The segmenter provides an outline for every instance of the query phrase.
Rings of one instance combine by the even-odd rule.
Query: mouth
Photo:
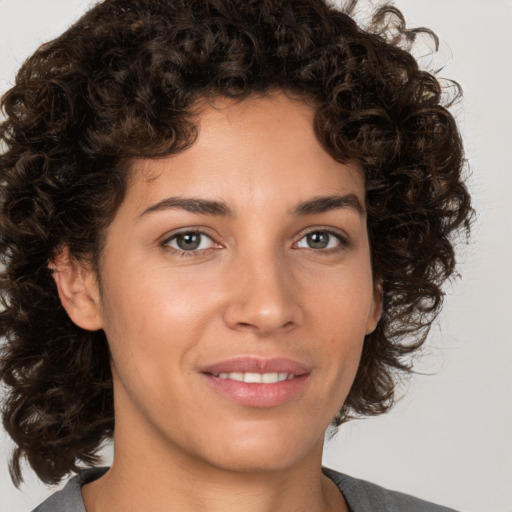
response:
[[[240,405],[259,408],[279,406],[291,401],[298,397],[303,391],[309,379],[311,371],[306,365],[287,359],[279,358],[265,359],[250,357],[241,357],[217,363],[202,369],[201,373],[211,389],[223,398]]]
[[[260,384],[272,384],[296,378],[294,373],[281,372],[259,373],[249,372],[244,373],[240,372],[222,372],[217,374],[212,375],[221,379],[229,379],[240,382]]]

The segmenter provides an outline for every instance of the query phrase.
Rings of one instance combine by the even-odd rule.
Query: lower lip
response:
[[[262,408],[282,405],[292,400],[302,392],[305,386],[309,376],[308,374],[297,376],[292,379],[270,384],[247,383],[229,379],[223,379],[210,374],[203,374],[210,386],[216,391],[225,397],[238,404],[251,407],[258,407]]]

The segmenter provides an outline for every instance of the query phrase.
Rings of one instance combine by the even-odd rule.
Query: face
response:
[[[236,102],[221,99],[198,115],[199,137],[189,149],[167,159],[136,162],[126,196],[107,233],[107,240],[100,264],[101,288],[99,314],[111,348],[116,410],[116,441],[135,450],[140,447],[220,468],[246,471],[289,468],[306,457],[319,457],[326,428],[345,400],[357,370],[364,336],[375,328],[381,304],[372,279],[364,204],[364,177],[358,166],[337,163],[321,148],[313,133],[313,110],[282,95]]]

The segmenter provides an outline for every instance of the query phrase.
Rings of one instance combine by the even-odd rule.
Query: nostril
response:
[[[255,326],[249,323],[244,322],[240,322],[238,323],[239,327],[240,327],[247,330],[252,330],[256,328]]]

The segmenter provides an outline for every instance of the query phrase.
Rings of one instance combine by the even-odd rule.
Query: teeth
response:
[[[261,383],[262,381],[262,374],[256,373],[246,373],[245,372],[243,381],[246,383]]]
[[[279,382],[279,374],[277,373],[266,373],[261,375],[261,382],[264,383],[274,383]]]
[[[242,382],[249,383],[264,383],[268,384],[280,382],[293,379],[294,375],[293,373],[289,374],[285,372],[262,373],[255,373],[249,372],[243,373],[239,372],[235,372],[227,373],[223,372],[215,375],[222,379],[229,379]]]

